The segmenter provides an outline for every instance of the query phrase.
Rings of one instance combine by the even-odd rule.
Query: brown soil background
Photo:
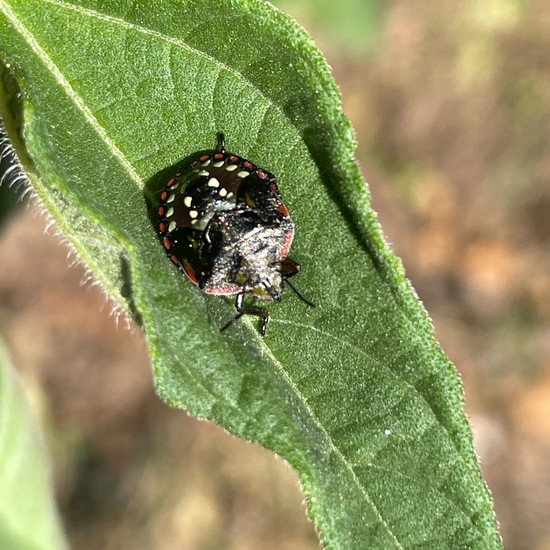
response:
[[[433,319],[438,339],[463,376],[467,411],[472,423],[483,470],[493,494],[507,550],[550,549],[550,57],[550,3],[543,1],[487,0],[476,2],[398,0],[390,3],[377,50],[362,55],[356,46],[352,51],[313,21],[302,20],[326,54],[342,91],[344,106],[358,133],[358,156],[385,233]],[[118,327],[100,290],[81,283],[85,275],[78,264],[69,268],[68,251],[45,227],[44,221],[32,207],[21,209],[0,232],[0,331],[31,392],[45,429],[52,458],[58,502],[71,543],[77,549],[314,549],[320,546],[307,518],[296,476],[282,461],[260,448],[235,439],[217,427],[168,408],[155,397],[145,343],[138,330]]]

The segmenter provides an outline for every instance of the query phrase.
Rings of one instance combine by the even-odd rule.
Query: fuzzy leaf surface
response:
[[[362,178],[354,161],[355,137],[341,110],[340,96],[324,60],[302,29],[267,3],[248,0],[156,0],[148,3],[131,0],[0,0],[0,55],[15,74],[25,95],[25,144],[35,164],[27,166],[36,191],[62,231],[110,293],[141,325],[148,340],[158,392],[168,403],[214,421],[236,435],[274,450],[298,470],[313,521],[326,548],[500,548],[491,500],[479,471],[469,426],[462,411],[463,395],[458,375],[435,341],[430,321],[404,275],[401,264],[384,243]],[[244,318],[221,335],[218,328],[235,314],[231,300],[203,295],[170,264],[157,240],[154,201],[177,165],[195,152],[214,149],[220,130],[227,134],[226,148],[275,173],[297,229],[291,256],[302,264],[302,273],[293,281],[317,307],[310,310],[287,290],[282,303],[270,306],[272,318],[266,338],[260,337],[256,319]]]

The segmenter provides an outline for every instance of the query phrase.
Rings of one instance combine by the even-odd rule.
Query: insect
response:
[[[255,315],[262,319],[261,334],[265,335],[270,318],[268,310],[257,306],[257,301],[280,301],[286,283],[300,299],[311,307],[315,305],[302,296],[288,280],[300,271],[300,264],[287,258],[294,236],[294,223],[280,195],[275,175],[257,166],[248,160],[225,150],[225,135],[221,133],[217,152],[200,156],[187,168],[170,179],[161,194],[158,209],[158,227],[162,244],[172,262],[205,294],[228,296],[235,295],[236,315],[220,328],[224,331],[243,315]],[[245,304],[247,295],[251,299]]]

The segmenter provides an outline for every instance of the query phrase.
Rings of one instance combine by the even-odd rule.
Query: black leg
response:
[[[248,306],[243,307],[245,293],[242,292],[236,295],[235,306],[237,311],[236,315],[220,328],[220,332],[223,332],[244,315],[252,315],[260,317],[262,319],[262,323],[260,331],[262,336],[265,336],[270,318],[269,312],[265,309],[254,307],[257,299],[254,297]]]

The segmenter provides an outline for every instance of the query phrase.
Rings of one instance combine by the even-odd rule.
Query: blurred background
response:
[[[472,423],[483,471],[492,491],[507,550],[550,550],[550,4],[545,0],[422,0],[281,0],[277,5],[294,16],[312,34],[331,65],[343,95],[344,108],[357,130],[358,156],[385,233],[432,318],[438,339],[463,376],[467,411]],[[52,460],[58,501],[71,544],[77,549],[315,549],[320,546],[306,517],[297,478],[284,462],[258,447],[235,439],[217,427],[167,407],[155,397],[145,343],[138,329],[118,326],[100,289],[82,282],[86,275],[78,264],[69,268],[68,249],[56,238],[34,206],[12,207],[14,191],[3,188],[0,197],[0,332],[28,386],[44,426]]]

